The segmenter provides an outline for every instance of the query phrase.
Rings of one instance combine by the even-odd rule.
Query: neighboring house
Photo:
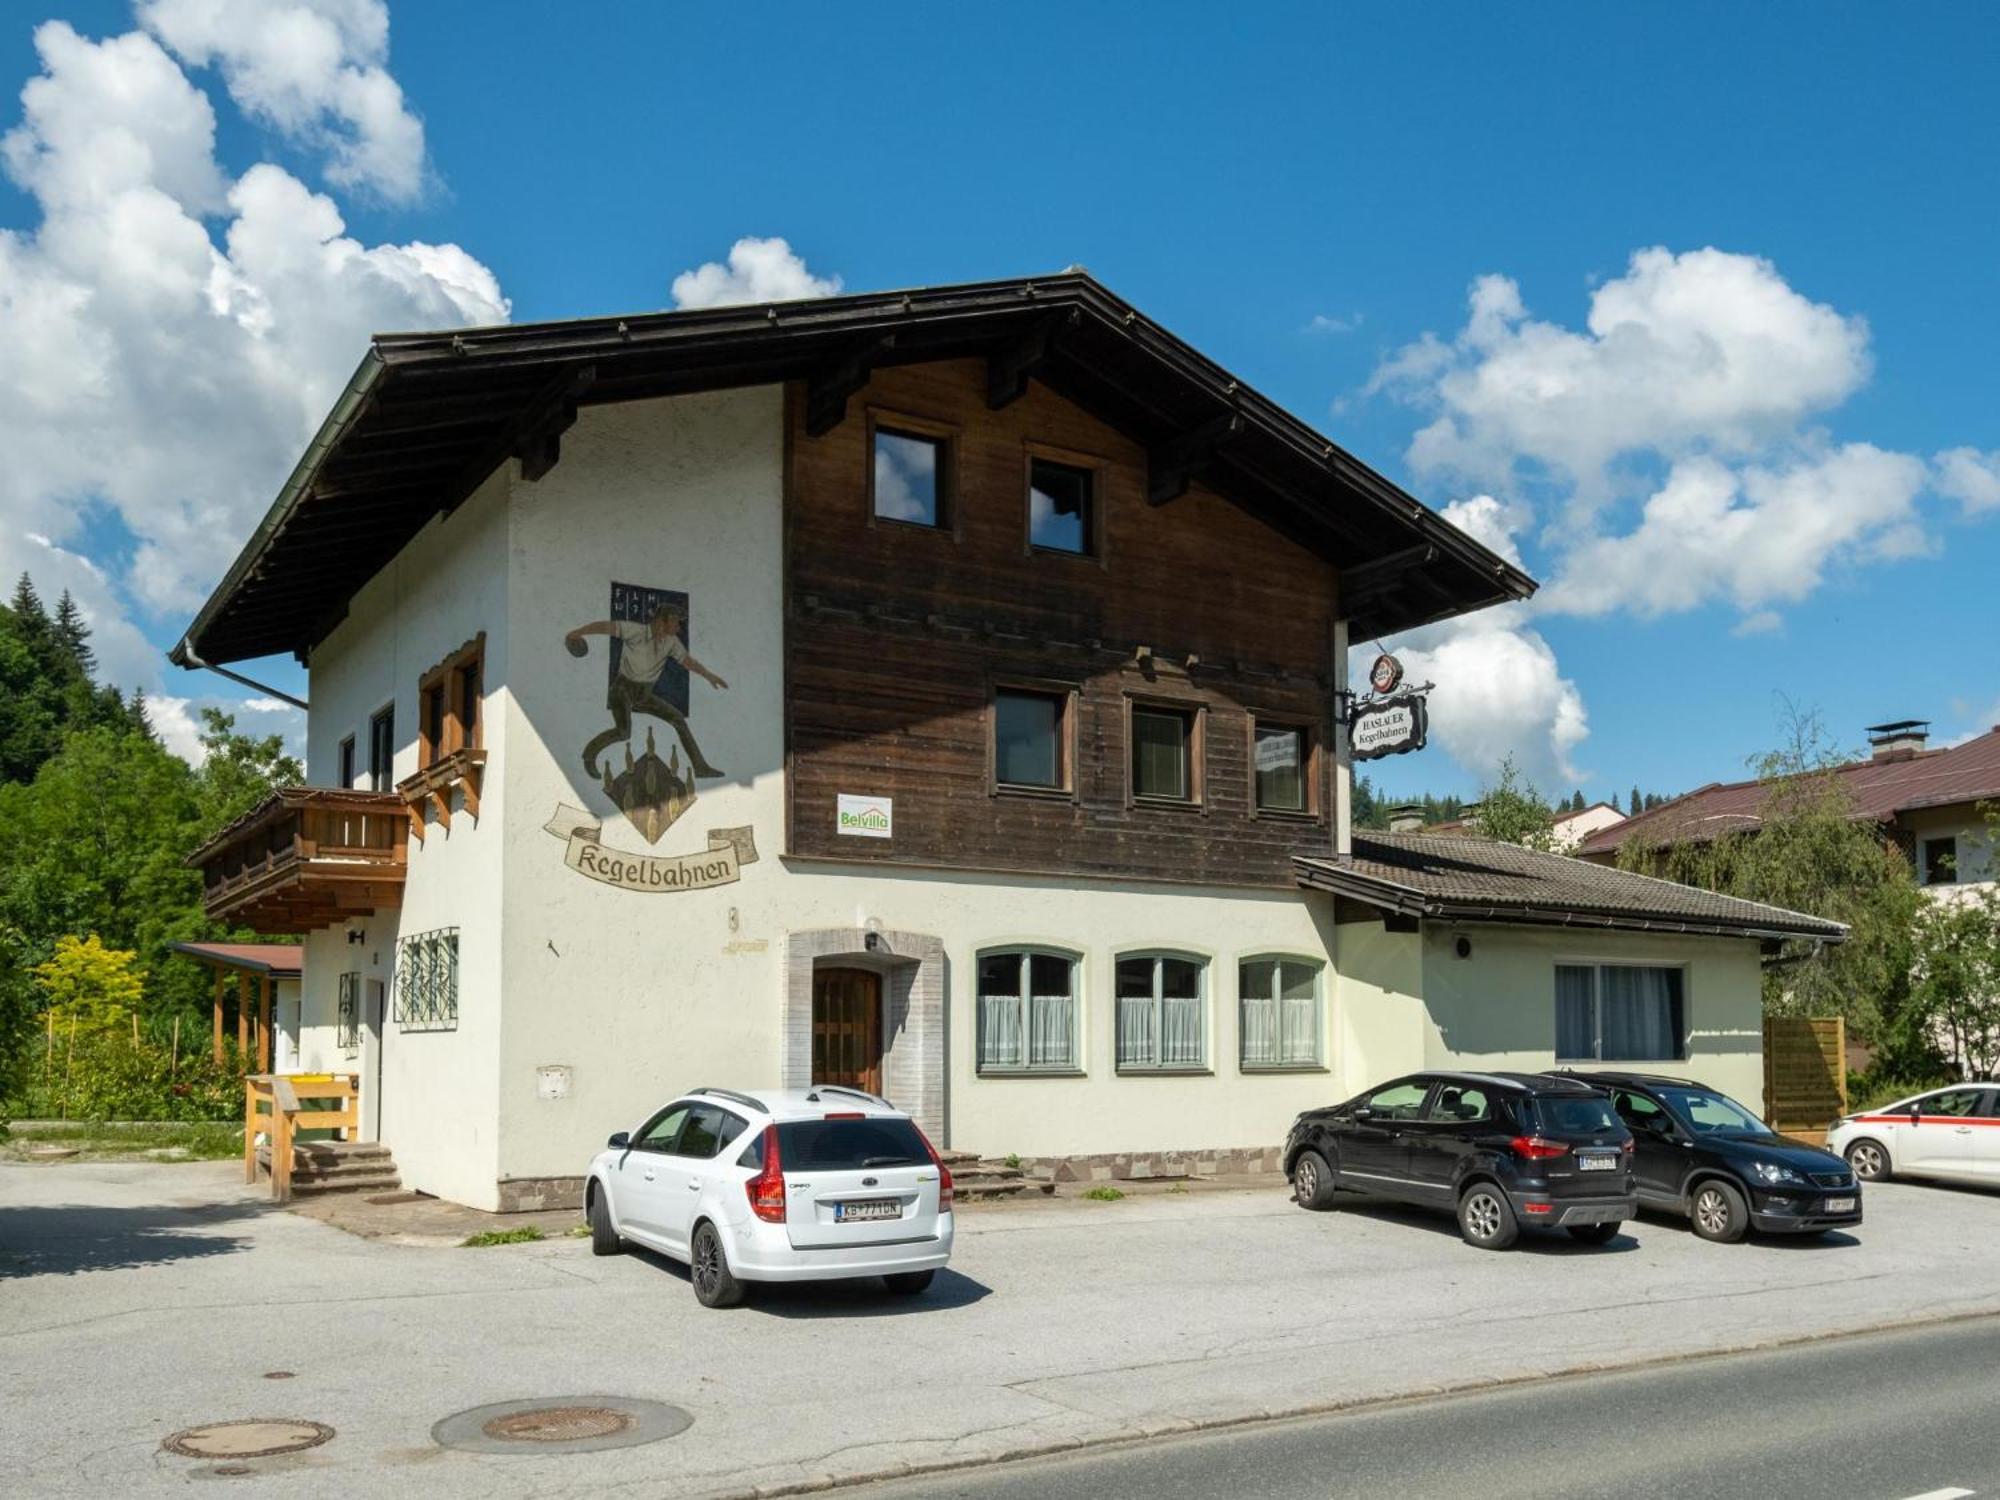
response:
[[[1950,747],[1929,749],[1926,722],[1908,720],[1869,727],[1871,756],[1843,765],[1832,773],[1853,804],[1855,817],[1873,822],[1905,853],[1920,883],[1936,891],[2000,878],[1984,809],[2000,803],[2000,727]],[[1591,835],[1575,850],[1581,858],[1604,864],[1615,864],[1620,846],[1633,837],[1661,846],[1711,841],[1726,834],[1756,829],[1770,789],[1766,783],[1755,779],[1708,785]]]
[[[1590,837],[1625,821],[1625,815],[1609,803],[1598,802],[1576,811],[1559,812],[1553,821],[1553,847],[1559,852],[1573,852]]]
[[[1610,1057],[1695,1073],[1754,1102],[1761,1098],[1759,953],[1785,937],[1840,938],[1838,926],[1520,849],[1350,833],[1347,645],[1530,594],[1533,581],[1079,272],[1045,278],[601,320],[378,338],[297,470],[173,655],[191,667],[294,652],[311,667],[306,786],[281,792],[197,853],[212,913],[265,932],[305,934],[301,1068],[359,1074],[364,1132],[389,1144],[407,1185],[486,1208],[572,1200],[590,1152],[678,1088],[850,1082],[888,1093],[943,1144],[993,1153],[1267,1163],[1295,1114],[1426,1064],[1533,1067]]]

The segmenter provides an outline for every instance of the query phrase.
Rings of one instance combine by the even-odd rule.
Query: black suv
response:
[[[1634,1133],[1637,1193],[1642,1205],[1685,1215],[1701,1238],[1726,1243],[1742,1240],[1749,1228],[1810,1235],[1862,1223],[1861,1189],[1849,1165],[1837,1155],[1776,1133],[1751,1111],[1717,1091],[1683,1079],[1596,1070],[1574,1076],[1610,1093],[1615,1109]]]
[[[1427,1072],[1395,1080],[1350,1101],[1300,1115],[1285,1142],[1284,1165],[1298,1203],[1313,1210],[1330,1209],[1338,1191],[1364,1192],[1455,1211],[1463,1238],[1475,1247],[1498,1250],[1515,1242],[1521,1225],[1559,1226],[1584,1243],[1604,1244],[1637,1209],[1632,1176],[1633,1138],[1604,1093],[1576,1079],[1547,1074]]]

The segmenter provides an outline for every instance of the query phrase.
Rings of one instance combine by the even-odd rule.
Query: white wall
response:
[[[392,1150],[405,1185],[466,1203],[491,1203],[498,1160],[495,1099],[501,1031],[501,834],[507,800],[502,779],[488,771],[477,822],[458,808],[448,830],[431,821],[425,841],[408,845],[408,874],[402,907],[307,936],[303,1061],[307,1068],[362,1072],[365,1118]],[[318,786],[335,784],[340,737],[356,735],[359,765],[366,767],[368,720],[383,704],[394,700],[397,747],[393,775],[399,780],[417,770],[418,681],[423,674],[481,631],[485,631],[483,744],[491,766],[505,763],[509,666],[507,652],[507,502],[512,464],[504,466],[452,515],[435,519],[352,600],[347,617],[312,654],[307,779]],[[408,1031],[389,1019],[377,1058],[371,1041],[352,1053],[335,1045],[338,976],[349,969],[386,983],[392,1014],[394,954],[398,936],[456,926],[459,930],[460,973],[458,1026],[450,1031]],[[349,929],[363,933],[362,943],[348,943]]]
[[[2000,863],[1992,846],[1991,833],[1984,819],[1978,816],[1975,809],[1960,805],[1914,811],[1902,815],[1898,820],[1914,837],[1915,876],[1921,882],[1924,877],[1924,844],[1928,840],[1944,837],[1955,837],[1957,852],[1956,885],[1984,883],[2000,877]],[[1935,893],[1947,892],[1952,887],[1946,885],[1926,888]]]

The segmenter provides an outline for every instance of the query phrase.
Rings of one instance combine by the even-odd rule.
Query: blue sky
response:
[[[162,0],[147,24],[215,108],[217,165],[230,180],[266,161],[334,200],[360,245],[453,244],[489,271],[517,321],[668,306],[672,279],[751,236],[782,236],[812,274],[860,289],[1026,273],[1076,263],[1439,508],[1488,492],[1531,571],[1589,602],[1511,622],[1524,714],[1466,701],[1454,743],[1440,692],[1437,749],[1376,768],[1391,789],[1476,790],[1497,747],[1511,749],[1550,791],[1674,790],[1733,774],[1773,737],[1777,694],[1818,710],[1843,743],[1877,718],[1928,717],[1953,736],[2000,718],[1990,583],[2000,562],[2000,507],[1963,496],[2000,448],[1992,353],[2000,344],[1999,24],[1983,6],[1275,7],[1225,14],[1212,7],[561,7],[443,2],[391,7],[386,56],[358,42],[352,62],[391,75],[422,128],[423,182],[414,192],[339,174],[327,142],[367,127],[289,117],[232,80],[226,44],[205,49]],[[1617,375],[1660,397],[1657,441],[1643,419],[1584,399],[1563,423],[1621,428],[1601,471],[1563,471],[1572,436],[1522,438],[1520,408],[1491,393],[1454,404],[1437,382],[1607,359],[1585,327],[1597,289],[1636,284],[1633,255],[1663,247],[1647,316],[1692,319],[1697,336],[1741,305],[1784,313],[1801,346],[1778,361],[1775,405],[1685,412],[1675,391],[1702,379],[1671,359]],[[1680,464],[1679,478],[1744,483],[1738,505],[1757,504],[1757,474],[1824,481],[1827,506],[1866,514],[1806,570],[1706,556],[1719,581],[1670,600],[1646,592],[1654,542],[1626,543]],[[123,474],[117,503],[88,503],[73,475],[0,507],[0,566],[31,564],[42,542],[100,566],[102,600],[154,646],[172,643],[189,582],[159,582],[146,548],[197,552],[199,525],[153,529],[145,475]],[[45,69],[34,27],[60,18],[93,43],[135,30],[130,4],[12,6],[0,30],[0,80],[10,96]],[[1466,342],[1469,287],[1487,275],[1513,283],[1501,344]],[[369,327],[299,343],[315,382],[344,379]],[[1491,641],[1417,641],[1421,662],[1481,677]],[[271,453],[299,444],[290,410],[277,437],[242,459],[244,494],[275,492]],[[0,185],[0,229],[40,235],[47,200],[20,188]],[[1411,444],[1442,417],[1478,464],[1427,462]],[[1909,460],[1859,473],[1822,464],[1855,443]],[[204,701],[230,692],[170,671],[148,688]],[[1429,331],[1448,352],[1419,377],[1398,360]],[[231,213],[211,204],[190,211],[221,246]],[[442,306],[428,285],[366,311]],[[1587,736],[1529,721],[1582,710]],[[231,348],[190,336],[189,365]],[[1709,247],[1750,261],[1679,260]],[[1969,457],[1953,483],[1939,456]]]

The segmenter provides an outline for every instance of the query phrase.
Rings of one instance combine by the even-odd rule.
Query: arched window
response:
[[[1240,1066],[1245,1070],[1323,1066],[1320,989],[1323,965],[1315,960],[1285,955],[1264,955],[1243,960],[1239,966]]]
[[[1199,956],[1172,952],[1122,954],[1116,961],[1115,986],[1117,1009],[1117,1067],[1122,1071],[1197,1071],[1206,1068],[1207,1018],[1206,1013],[1207,961]]]
[[[1019,947],[981,951],[977,966],[977,1067],[980,1074],[1075,1072],[1081,1067],[1078,1039],[1078,962],[1076,954],[1053,949]]]

